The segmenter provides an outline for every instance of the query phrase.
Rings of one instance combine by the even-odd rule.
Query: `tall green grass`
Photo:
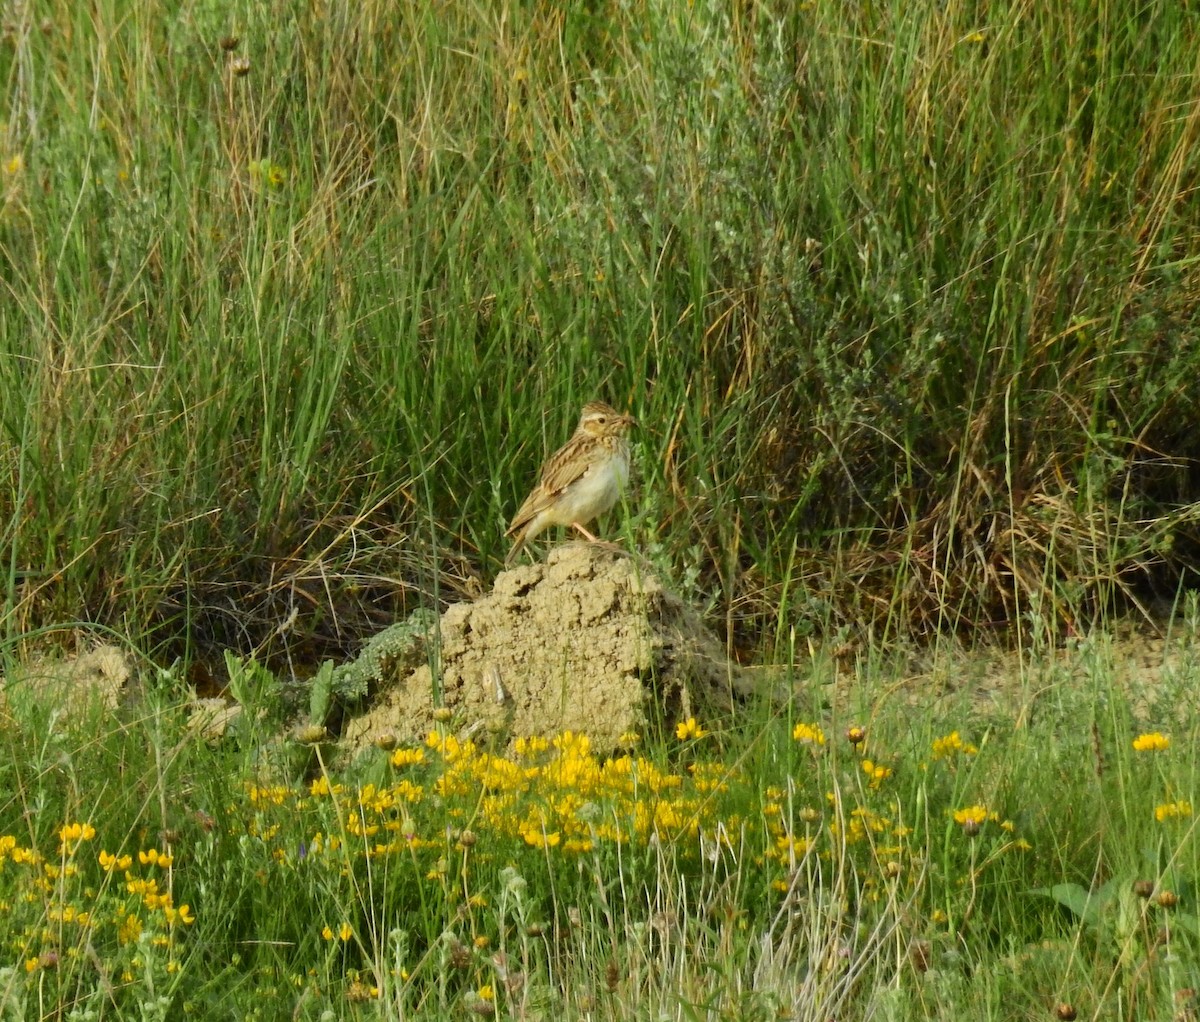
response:
[[[734,641],[753,644],[792,625],[867,628],[876,636],[1015,624],[1035,634],[1188,579],[1195,562],[1196,268],[1196,12],[1185,4],[1131,8],[1071,1],[1048,13],[1029,3],[591,4],[563,10],[534,3],[359,4],[335,11],[287,1],[233,9],[200,2],[170,12],[133,0],[14,7],[0,58],[6,90],[0,223],[0,443],[4,633],[82,618],[153,636],[169,653],[190,642],[322,653],[349,645],[409,604],[471,591],[496,571],[504,522],[587,398],[603,395],[643,420],[634,540],[712,606]]]

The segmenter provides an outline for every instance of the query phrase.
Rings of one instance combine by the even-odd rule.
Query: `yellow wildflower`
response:
[[[1140,734],[1132,743],[1134,749],[1139,752],[1150,751],[1164,751],[1169,748],[1170,742],[1169,737],[1159,732]]]
[[[989,818],[989,812],[984,806],[976,804],[953,812],[954,821],[958,824],[965,826],[972,825],[977,828]]]
[[[871,760],[864,759],[861,764],[863,771],[868,775],[870,786],[874,788],[878,788],[884,780],[891,776],[893,769],[883,765],[877,764]]]
[[[399,768],[407,766],[420,764],[425,761],[425,757],[424,750],[420,748],[398,748],[392,755],[390,760],[393,767]]]
[[[143,865],[156,865],[162,868],[169,868],[173,863],[173,856],[164,853],[160,853],[157,849],[152,848],[144,851],[139,850],[138,855],[139,862]]]
[[[518,826],[519,833],[528,845],[539,848],[550,848],[558,846],[561,841],[561,835],[559,831],[548,832],[544,823],[526,819],[522,821]]]
[[[817,746],[825,744],[825,736],[823,730],[817,725],[798,722],[793,729],[793,739],[798,742]]]
[[[136,943],[142,933],[142,921],[135,915],[128,913],[121,922],[118,928],[118,942],[123,945]]]
[[[1161,804],[1155,807],[1155,818],[1160,823],[1173,818],[1184,818],[1191,817],[1194,809],[1188,800],[1179,800],[1172,803]]]
[[[701,739],[709,733],[699,725],[694,717],[690,717],[686,720],[679,723],[676,728],[676,732],[677,738],[681,741],[685,741],[691,739]]]
[[[95,836],[96,832],[94,827],[89,823],[70,823],[62,826],[58,834],[60,843],[64,848],[76,845],[83,841],[91,841]]]
[[[515,749],[517,755],[522,757],[536,755],[546,751],[549,747],[549,743],[545,738],[538,736],[522,737],[517,739],[514,745]]]
[[[109,853],[104,850],[100,850],[98,857],[99,865],[107,872],[128,870],[132,863],[132,857],[128,854],[119,856]]]
[[[959,753],[966,755],[975,755],[978,751],[977,747],[969,743],[964,743],[958,731],[956,730],[945,736],[934,740],[932,744],[933,757],[935,760],[949,758]]]

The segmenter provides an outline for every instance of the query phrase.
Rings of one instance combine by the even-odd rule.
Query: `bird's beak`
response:
[[[625,414],[621,417],[624,424],[631,427],[639,427],[640,423],[631,415]]]

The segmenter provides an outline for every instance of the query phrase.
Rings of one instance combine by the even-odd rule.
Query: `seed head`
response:
[[[297,742],[303,745],[311,745],[318,744],[326,740],[328,736],[328,732],[324,725],[311,723],[298,729],[295,734],[295,738]]]

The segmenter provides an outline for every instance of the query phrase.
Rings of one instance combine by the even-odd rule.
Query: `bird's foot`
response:
[[[590,532],[581,524],[577,522],[573,522],[572,527],[578,531],[589,543],[596,543],[600,542],[597,537]]]

